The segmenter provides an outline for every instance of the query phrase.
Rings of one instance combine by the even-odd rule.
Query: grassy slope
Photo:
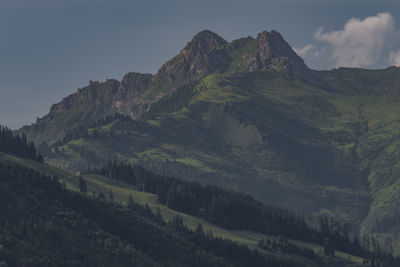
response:
[[[216,74],[208,76],[197,85],[196,95],[179,109],[146,121],[131,123],[123,122],[96,129],[102,135],[90,138],[73,140],[59,148],[61,154],[51,154],[48,159],[51,164],[69,169],[86,168],[88,164],[99,164],[111,159],[127,160],[141,163],[154,171],[215,184],[246,192],[265,202],[285,206],[300,212],[327,213],[352,223],[363,233],[374,233],[383,238],[391,236],[394,241],[399,240],[397,221],[400,215],[395,202],[400,198],[398,187],[399,167],[396,163],[399,158],[397,135],[399,124],[396,90],[398,82],[395,78],[398,70],[391,69],[375,72],[345,69],[328,73],[328,78],[334,81],[334,86],[341,89],[336,92],[327,91],[281,75],[270,73],[250,73],[234,75]],[[400,251],[399,241],[396,250]]]
[[[202,224],[205,231],[212,231],[214,235],[256,248],[259,240],[263,238],[273,238],[273,237],[249,231],[234,231],[221,228],[206,220],[205,219],[190,215],[172,210],[166,206],[158,203],[156,195],[149,193],[138,191],[138,189],[128,184],[118,181],[114,181],[99,175],[89,174],[84,176],[87,181],[91,190],[98,192],[102,191],[106,193],[110,191],[113,191],[115,201],[126,204],[130,194],[134,200],[140,203],[149,205],[149,207],[155,211],[159,208],[163,217],[169,220],[178,213],[183,219],[185,224],[192,229],[195,229],[200,222]],[[358,263],[362,263],[363,259],[359,257],[339,251],[335,251],[335,255],[339,258],[345,260],[351,259],[352,262]],[[321,255],[322,247],[318,245],[314,244],[291,240],[295,244],[301,247],[303,246],[307,248],[313,249],[316,253]]]
[[[89,194],[98,194],[102,191],[108,197],[109,192],[113,191],[114,201],[126,205],[130,195],[137,202],[148,205],[154,211],[160,209],[162,216],[168,220],[178,214],[182,217],[185,225],[192,229],[196,228],[198,224],[202,224],[205,231],[212,231],[214,235],[222,238],[231,240],[240,244],[244,244],[253,248],[257,248],[257,244],[260,239],[267,238],[275,238],[250,231],[233,231],[221,228],[202,218],[175,211],[162,204],[158,203],[156,195],[140,191],[133,186],[122,182],[111,180],[103,176],[92,174],[85,174],[83,176],[87,183]],[[8,154],[0,153],[0,160],[15,162],[44,173],[48,175],[59,177],[61,182],[64,182],[69,190],[78,190],[78,177],[67,172],[47,164],[42,164],[34,161],[13,156]],[[361,263],[365,259],[339,251],[335,251],[336,260],[343,263],[347,262],[352,263]],[[320,245],[293,240],[291,242],[300,247],[308,248],[313,250],[318,254],[324,257],[321,253],[323,249]]]
[[[315,97],[324,92],[299,82],[287,82],[284,77],[261,74],[251,74],[224,80],[223,76],[211,75],[201,82],[202,89],[198,95],[194,97],[189,105],[168,115],[135,125],[119,124],[113,126],[113,134],[119,135],[111,145],[106,138],[79,140],[79,145],[95,153],[104,161],[114,157],[142,162],[153,170],[206,181],[248,192],[265,201],[283,205],[309,212],[319,208],[314,203],[327,202],[339,192],[347,196],[358,194],[363,201],[368,193],[351,180],[351,185],[343,189],[343,183],[349,180],[344,178],[337,182],[329,178],[338,176],[335,170],[339,166],[331,166],[331,155],[324,154],[323,149],[330,148],[330,140],[326,139],[316,127],[329,127],[328,123],[333,124],[331,117],[338,113],[331,105],[324,107],[326,103],[325,96]],[[90,162],[87,157],[73,151],[73,146],[78,140],[72,140],[69,145],[58,148],[65,151],[61,157],[57,156],[50,157],[50,163],[67,167],[76,166],[86,167]],[[340,210],[344,205],[340,203],[334,207],[322,207],[326,210],[333,210],[335,215],[346,216],[346,212]],[[320,161],[319,170],[311,170],[315,165],[313,160]],[[322,181],[324,170],[328,169],[330,177]],[[312,158],[308,160],[301,156],[306,153],[311,154]],[[345,158],[345,154],[338,150],[333,152]],[[357,213],[361,217],[362,213],[359,209]],[[108,130],[99,129],[100,133]],[[321,113],[319,109],[328,110]],[[324,195],[328,197],[317,198]],[[362,205],[361,201],[356,205]]]

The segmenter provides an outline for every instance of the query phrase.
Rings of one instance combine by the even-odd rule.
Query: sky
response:
[[[0,0],[0,123],[14,129],[33,123],[36,119],[48,113],[51,105],[88,84],[89,80],[103,81],[108,78],[121,79],[126,72],[155,73],[164,62],[176,55],[197,32],[206,29],[212,30],[228,41],[243,37],[254,36],[264,30],[278,30],[311,69],[329,69],[341,67],[383,68],[394,65],[400,66],[400,1],[396,0],[228,0],[15,0]]]

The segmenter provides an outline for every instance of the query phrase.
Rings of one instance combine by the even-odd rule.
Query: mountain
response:
[[[313,72],[307,68],[303,61],[290,47],[278,32],[274,31],[269,32],[265,31],[259,34],[256,39],[250,37],[237,40],[230,43],[211,31],[206,30],[199,33],[182,49],[178,55],[164,64],[154,76],[150,74],[130,73],[126,74],[121,81],[111,79],[104,82],[96,82],[90,81],[88,86],[79,89],[76,93],[65,98],[59,103],[52,106],[49,114],[39,120],[31,127],[24,127],[22,131],[27,133],[37,143],[44,141],[51,143],[63,138],[69,129],[96,122],[108,115],[118,113],[129,116],[135,120],[148,111],[151,105],[170,95],[185,84],[196,82],[213,73],[234,73],[272,70],[283,73],[289,73],[300,78],[312,80],[317,80]]]
[[[360,236],[362,244],[367,247],[374,247],[372,240],[379,240],[389,251],[392,247],[396,253],[400,253],[400,237],[398,233],[400,218],[398,206],[400,199],[398,162],[400,158],[398,135],[399,128],[400,68],[393,67],[381,70],[367,70],[342,68],[329,71],[311,71],[277,31],[261,32],[256,38],[248,37],[228,42],[210,31],[203,31],[196,35],[178,55],[163,65],[155,75],[130,73],[120,81],[93,82],[52,107],[49,114],[19,131],[38,144],[48,163],[74,171],[105,163],[114,159],[138,163],[155,172],[217,185],[247,193],[266,203],[283,206],[299,213],[312,214],[327,214],[353,225],[353,233]]]
[[[228,42],[211,31],[206,30],[199,33],[195,36],[193,38],[177,56],[165,63],[154,77],[154,83],[161,87],[178,86],[188,81],[197,77],[201,78],[208,74],[218,71],[224,71],[229,65],[229,56],[223,48]]]

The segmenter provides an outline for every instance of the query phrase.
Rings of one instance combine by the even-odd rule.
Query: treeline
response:
[[[140,190],[156,194],[159,202],[166,205],[172,209],[186,213],[202,217],[224,228],[235,230],[250,230],[265,234],[316,243],[322,245],[329,239],[329,245],[336,249],[360,256],[366,256],[369,252],[361,247],[357,239],[350,240],[347,228],[329,218],[324,216],[320,218],[318,230],[312,228],[301,218],[281,208],[266,205],[248,195],[209,185],[202,185],[196,182],[190,182],[179,179],[155,174],[139,166],[114,161],[101,168],[93,171],[112,179],[135,185]]]
[[[351,254],[365,257],[368,256],[368,250],[360,246],[359,240],[355,237],[351,242],[349,236],[351,228],[349,224],[342,224],[334,220],[331,216],[325,215],[320,215],[318,218],[318,229],[321,235],[324,239],[322,245],[324,245],[325,249],[336,248],[346,252],[350,252]]]
[[[87,197],[79,193],[67,190],[56,178],[51,178],[24,167],[0,162],[0,266],[162,266],[175,267],[191,266],[196,267],[209,266],[213,267],[266,266],[297,267],[310,266],[304,258],[297,258],[274,255],[250,249],[246,246],[214,237],[211,232],[204,233],[201,224],[193,231],[185,227],[181,218],[177,216],[167,223],[159,213],[154,214],[148,206],[143,206],[132,201],[127,207],[115,204],[100,197]]]
[[[0,125],[0,152],[11,154],[21,157],[31,159],[36,161],[43,162],[43,158],[41,154],[37,152],[35,147],[33,143],[28,141],[25,134],[22,134],[22,136],[17,135],[12,132],[12,130],[4,126]]]
[[[336,221],[331,216],[321,215],[318,219],[318,229],[312,228],[301,218],[284,209],[272,206],[268,206],[248,195],[210,185],[202,185],[196,182],[185,181],[181,179],[162,175],[158,175],[140,166],[116,161],[112,161],[103,167],[88,171],[100,174],[112,179],[122,181],[136,186],[138,190],[156,194],[159,202],[166,205],[172,209],[204,218],[224,228],[235,230],[249,230],[279,237],[285,240],[289,238],[321,245],[326,255],[334,255],[335,249],[354,255],[366,258],[377,266],[400,266],[400,257],[393,257],[392,252],[381,249],[370,250],[370,247],[363,247],[356,237],[352,241],[349,236],[350,228],[349,224],[342,224]],[[312,258],[312,254],[308,251],[295,248],[288,244],[284,246],[278,243],[282,250],[293,250],[305,257]],[[377,241],[374,246],[382,248]]]
[[[271,206],[267,206],[248,195],[243,194],[210,185],[201,185],[196,182],[190,182],[175,178],[158,175],[151,172],[139,166],[122,163],[113,161],[98,170],[91,170],[109,178],[129,183],[137,186],[139,190],[156,194],[159,202],[166,205],[172,209],[186,213],[204,217],[222,227],[235,230],[251,230],[270,235],[279,235],[283,234],[287,237],[302,240],[313,241],[319,237],[319,233],[309,227],[303,220],[283,209]]]

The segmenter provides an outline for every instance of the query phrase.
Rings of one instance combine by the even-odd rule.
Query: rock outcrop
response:
[[[192,79],[201,78],[216,71],[224,71],[229,66],[230,62],[229,56],[223,48],[228,42],[213,32],[206,30],[194,35],[194,37],[177,56],[165,63],[160,69],[154,77],[153,82],[159,86],[178,86]]]
[[[149,74],[134,73],[132,72],[127,74],[126,74],[121,81],[120,87],[119,88],[116,94],[117,97],[130,97],[135,95],[139,93],[142,93],[150,86],[153,75]]]
[[[269,70],[297,73],[301,73],[309,71],[308,67],[304,63],[303,59],[298,56],[289,45],[283,38],[279,33],[274,30],[270,32],[264,31],[257,36],[256,41],[255,54],[251,61],[249,65],[250,71]]]

